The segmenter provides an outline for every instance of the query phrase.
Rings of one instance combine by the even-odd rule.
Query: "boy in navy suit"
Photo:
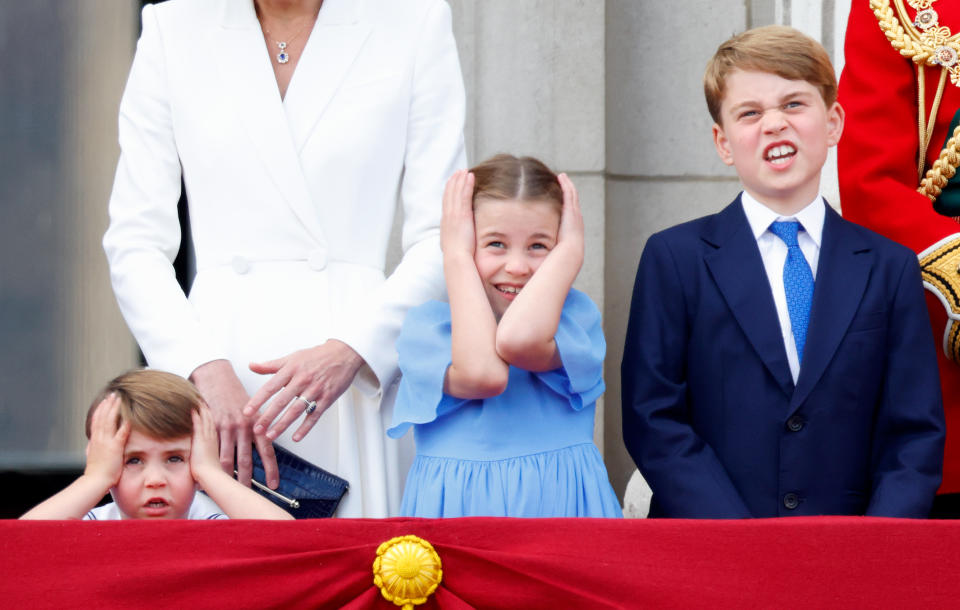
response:
[[[845,112],[836,102],[836,78],[822,45],[790,27],[770,26],[744,32],[721,45],[707,67],[704,84],[716,149],[723,162],[736,168],[744,192],[721,212],[656,233],[648,241],[641,257],[634,290],[622,367],[623,428],[626,445],[654,493],[651,517],[735,518],[830,514],[926,517],[941,477],[944,425],[936,361],[916,256],[910,250],[839,217],[819,195],[820,173],[829,149],[841,138]]]

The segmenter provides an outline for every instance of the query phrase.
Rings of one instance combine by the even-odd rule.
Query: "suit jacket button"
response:
[[[321,271],[327,266],[327,253],[325,248],[319,248],[310,252],[307,259],[308,265],[313,271]]]
[[[790,417],[787,421],[787,427],[790,431],[795,432],[802,430],[805,424],[803,418],[797,415],[795,415]]]
[[[231,265],[234,271],[238,274],[246,274],[250,269],[250,265],[249,261],[245,258],[241,256],[236,256],[231,260]]]
[[[799,498],[797,494],[791,492],[784,495],[783,500],[784,507],[790,510],[793,510],[797,508],[799,504]]]

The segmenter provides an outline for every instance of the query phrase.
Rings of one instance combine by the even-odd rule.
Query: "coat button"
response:
[[[790,431],[795,432],[802,430],[805,424],[803,418],[797,415],[795,415],[790,417],[787,421],[787,427]]]
[[[793,510],[797,508],[799,504],[799,498],[797,494],[791,492],[784,495],[783,500],[784,507],[790,510]]]
[[[308,266],[315,271],[321,271],[327,266],[327,252],[325,248],[319,248],[310,252],[307,258]]]
[[[238,274],[246,274],[250,269],[250,265],[249,261],[245,258],[240,256],[236,256],[231,260],[231,265],[234,271]]]

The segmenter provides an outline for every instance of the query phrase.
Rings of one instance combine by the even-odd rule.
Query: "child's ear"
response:
[[[832,147],[838,144],[843,131],[845,116],[845,111],[838,102],[835,102],[827,111],[828,145]]]
[[[730,148],[729,143],[722,126],[715,122],[712,127],[713,140],[719,157],[727,166],[732,166],[734,162],[732,152]]]

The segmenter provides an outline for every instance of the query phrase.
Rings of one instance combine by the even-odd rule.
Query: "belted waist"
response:
[[[325,249],[316,249],[308,253],[302,258],[260,258],[241,255],[235,255],[227,260],[220,260],[211,264],[198,264],[197,269],[198,273],[204,271],[228,267],[237,274],[246,274],[255,268],[253,267],[280,265],[301,265],[313,271],[322,271],[332,265],[345,265],[358,266],[374,270],[383,273],[382,267],[360,262],[340,260],[330,258]]]

